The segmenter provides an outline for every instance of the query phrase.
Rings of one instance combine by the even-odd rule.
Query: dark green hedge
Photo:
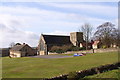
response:
[[[71,45],[64,45],[62,46],[55,46],[51,47],[50,51],[49,49],[50,52],[63,53],[69,51],[76,51],[85,50],[87,48],[81,47],[83,48],[73,46]]]

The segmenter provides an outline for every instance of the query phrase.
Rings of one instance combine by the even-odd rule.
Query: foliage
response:
[[[14,47],[15,45],[15,43],[13,42],[10,43],[10,48]]]
[[[105,45],[103,45],[102,48],[105,49],[108,47]]]
[[[50,52],[63,53],[69,51],[74,51],[85,50],[85,48],[83,46],[82,48],[70,45],[65,45],[61,46],[55,46],[51,47]]]
[[[96,74],[91,76],[87,76],[84,78],[119,78],[118,74],[119,76],[120,74],[119,70],[120,70],[120,69],[116,69],[117,70],[114,70],[106,72],[100,74]]]
[[[16,43],[15,45],[22,45],[20,43]]]
[[[87,48],[83,47],[77,47],[73,46],[72,48],[71,46],[71,51],[76,51],[85,50]]]
[[[86,23],[80,27],[82,28],[78,30],[82,32],[83,32],[83,36],[85,40],[85,41],[89,42],[87,41],[90,41],[92,30],[93,29],[91,25],[88,23]]]
[[[104,44],[107,48],[111,46],[111,44],[112,44],[116,43],[117,46],[117,43],[115,42],[118,42],[118,30],[114,27],[115,25],[109,22],[107,22],[97,27],[97,31],[94,33],[94,37],[99,40],[100,40],[103,46]]]
[[[76,72],[75,71],[73,72],[69,72],[68,77],[67,76],[68,80],[74,80],[72,79],[76,80],[80,79],[79,78]]]
[[[88,23],[86,23],[80,27],[82,28],[78,30],[82,32],[83,32],[83,37],[87,44],[86,45],[86,49],[88,49],[87,45],[88,47],[88,42],[92,41],[91,40],[91,36],[92,30],[93,29],[91,25]]]
[[[61,46],[52,46],[50,50],[50,52],[63,53],[69,51],[71,49],[72,45],[65,45]]]

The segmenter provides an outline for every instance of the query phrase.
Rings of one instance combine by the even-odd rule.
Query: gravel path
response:
[[[72,57],[74,56],[70,56],[58,55],[39,55],[37,56],[31,56],[29,57],[40,58],[63,58]]]

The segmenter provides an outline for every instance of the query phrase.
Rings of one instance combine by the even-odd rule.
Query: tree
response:
[[[15,45],[22,45],[20,43],[16,43]]]
[[[117,39],[117,35],[118,33],[116,28],[114,27],[115,25],[110,22],[105,22],[105,23],[97,27],[97,30],[94,34],[95,38],[101,41],[102,45],[106,46],[107,48],[111,46],[111,44],[114,44],[115,43]]]
[[[89,23],[85,23],[84,26],[83,24],[79,30],[81,32],[83,32],[83,37],[86,42],[86,51],[87,49],[89,40],[90,41],[91,41],[91,37],[92,29],[93,29],[91,25]]]
[[[15,43],[13,42],[10,43],[10,48],[14,47],[15,45]]]
[[[111,40],[113,40],[112,43],[113,44],[114,44],[120,47],[120,32],[119,34],[120,31],[117,29],[115,29],[112,36],[113,39]]]

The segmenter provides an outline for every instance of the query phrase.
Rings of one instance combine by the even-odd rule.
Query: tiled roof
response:
[[[19,51],[25,46],[27,45],[25,44],[21,45],[17,45],[11,48],[10,50],[15,51]]]
[[[46,44],[71,44],[70,40],[70,36],[66,36],[58,35],[43,35],[43,36],[45,40]]]

